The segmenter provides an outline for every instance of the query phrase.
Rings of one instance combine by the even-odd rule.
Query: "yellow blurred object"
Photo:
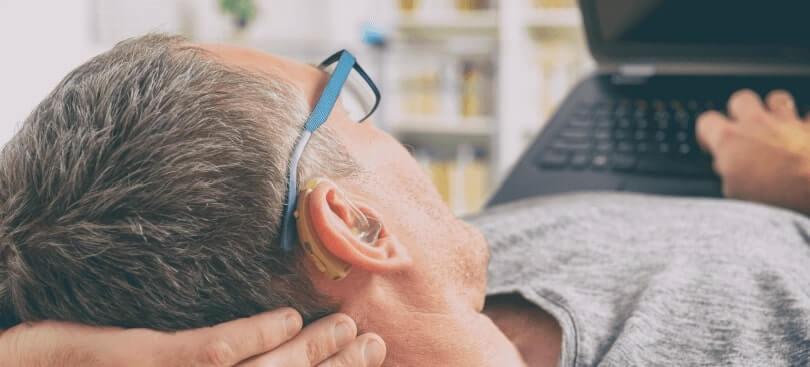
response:
[[[458,10],[463,11],[477,10],[481,10],[486,8],[486,1],[482,0],[456,0],[456,6]]]
[[[476,212],[483,207],[488,190],[489,178],[489,163],[478,154],[471,145],[462,144],[458,148],[455,158],[442,158],[434,160],[424,151],[420,151],[415,155],[420,163],[424,167],[443,201],[456,213],[460,215]]]
[[[471,64],[466,64],[463,71],[462,92],[462,108],[461,115],[465,117],[479,116],[482,114],[481,103],[481,75],[477,68]]]
[[[440,82],[438,72],[429,72],[422,76],[421,81],[421,101],[420,112],[424,115],[434,115],[438,112],[439,102],[438,100],[439,96]]]
[[[439,107],[440,82],[438,73],[434,71],[423,71],[402,79],[401,84],[403,89],[402,102],[403,110],[406,114],[418,116],[433,115],[437,114]]]
[[[449,161],[438,161],[430,164],[430,175],[440,195],[445,203],[450,203],[451,199],[451,179],[453,164]]]
[[[420,1],[418,0],[399,0],[399,7],[402,12],[408,13],[412,12],[417,9],[420,5]]]
[[[572,8],[577,6],[575,0],[535,0],[534,3],[536,8]]]
[[[486,163],[480,160],[476,160],[467,164],[463,171],[464,183],[464,191],[465,211],[469,213],[475,212],[481,209],[484,204],[484,199],[487,192],[487,183],[488,171]]]

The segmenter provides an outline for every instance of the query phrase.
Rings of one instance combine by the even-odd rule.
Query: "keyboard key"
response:
[[[636,163],[637,159],[633,156],[628,154],[617,154],[612,155],[610,160],[612,169],[618,171],[625,172],[629,172],[634,170]]]
[[[613,142],[611,141],[598,141],[595,146],[595,150],[598,152],[607,152],[612,150],[614,146]],[[632,145],[631,148],[632,150]]]
[[[547,150],[542,152],[538,162],[541,167],[546,168],[561,168],[567,165],[569,156],[567,153],[562,152],[554,150]]]
[[[629,140],[631,137],[631,130],[619,129],[620,130],[615,130],[613,133],[613,139],[616,140]]]
[[[580,128],[589,128],[593,125],[593,121],[588,119],[575,119],[570,122],[570,126]]]
[[[572,141],[558,140],[551,143],[551,147],[557,150],[570,151],[574,151],[589,150],[591,146],[591,143],[586,141]]]
[[[579,169],[585,168],[587,166],[590,159],[589,155],[586,153],[575,153],[571,158],[570,165],[572,168]]]
[[[608,161],[608,156],[604,154],[598,154],[593,157],[593,158],[591,162],[591,167],[595,169],[603,169],[607,167]]]
[[[568,128],[560,132],[559,136],[565,138],[575,140],[585,140],[590,138],[591,133],[589,129],[572,128]]]
[[[619,152],[627,153],[635,151],[634,150],[634,146],[632,143],[628,142],[619,142],[617,145],[616,150]]]
[[[599,129],[594,131],[594,138],[598,140],[606,140],[610,139],[611,135],[609,130],[603,129]]]
[[[610,128],[614,125],[613,124],[612,120],[608,119],[600,119],[596,121],[595,126],[598,128]]]

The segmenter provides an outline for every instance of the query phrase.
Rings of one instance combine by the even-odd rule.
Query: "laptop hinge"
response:
[[[625,85],[644,84],[647,80],[649,78],[655,75],[655,66],[647,64],[623,64],[618,66],[618,70],[613,74],[611,79],[614,84]]]
[[[627,77],[636,77],[643,78],[650,77],[654,75],[656,70],[654,65],[646,64],[624,64],[619,66],[618,70],[618,74]]]

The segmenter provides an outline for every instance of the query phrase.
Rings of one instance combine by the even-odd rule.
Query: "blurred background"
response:
[[[580,15],[573,0],[58,0],[0,0],[0,142],[7,142],[30,111],[66,73],[89,58],[113,46],[117,41],[149,32],[179,33],[195,41],[231,43],[252,47],[314,63],[343,47],[353,52],[382,90],[382,105],[374,117],[376,122],[409,146],[435,182],[444,198],[458,214],[476,211],[540,129],[573,84],[593,67],[582,35]]]

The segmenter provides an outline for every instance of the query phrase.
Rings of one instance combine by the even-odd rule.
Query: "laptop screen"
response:
[[[600,54],[610,56],[614,59],[631,58],[654,59],[665,58],[680,59],[729,58],[794,62],[810,61],[810,29],[807,24],[810,19],[810,0],[777,0],[759,1],[737,0],[591,0],[581,2],[590,43],[598,60]]]

